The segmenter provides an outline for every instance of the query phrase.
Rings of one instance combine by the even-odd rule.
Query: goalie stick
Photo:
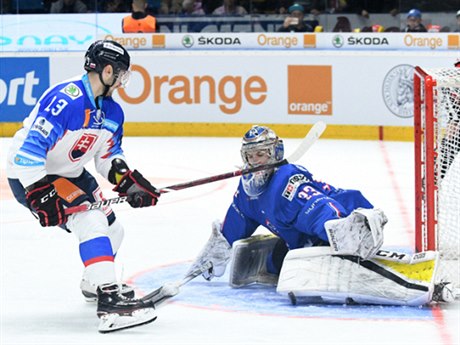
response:
[[[186,189],[192,187],[201,185],[226,179],[277,167],[298,161],[311,147],[319,138],[326,128],[326,124],[321,121],[317,121],[312,127],[295,151],[288,157],[277,163],[262,165],[255,167],[242,169],[235,171],[212,176],[183,183],[173,185],[159,189],[161,194]],[[109,205],[120,204],[128,201],[128,196],[123,196],[104,200],[89,204],[84,204],[67,208],[65,210],[65,214],[68,215],[95,209],[100,209]]]
[[[157,308],[169,299],[175,296],[180,292],[180,288],[212,267],[212,263],[208,261],[200,267],[184,276],[181,281],[176,282],[172,283],[167,283],[159,288],[153,291],[141,298],[143,301],[151,303]]]

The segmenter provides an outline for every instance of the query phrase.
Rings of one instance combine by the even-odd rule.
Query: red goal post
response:
[[[460,68],[423,69],[416,66],[414,76],[414,96],[415,182],[415,251],[436,250],[440,252],[440,263],[438,273],[438,281],[450,281],[459,287],[460,220],[460,72]]]

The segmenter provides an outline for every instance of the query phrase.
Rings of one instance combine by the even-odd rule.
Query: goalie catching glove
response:
[[[67,217],[63,205],[63,199],[58,195],[54,186],[49,183],[45,182],[42,184],[36,184],[30,187],[26,195],[27,204],[32,211],[38,216],[41,226],[45,227],[61,225],[67,223]]]
[[[114,188],[113,191],[118,192],[120,196],[128,196],[128,201],[132,208],[137,208],[150,206],[154,206],[158,201],[160,195],[160,191],[153,186],[136,170],[132,171],[128,170],[122,177],[118,183]]]
[[[215,277],[219,277],[223,275],[225,271],[227,263],[228,263],[231,257],[231,246],[222,234],[221,231],[221,223],[217,220],[212,223],[212,233],[208,241],[192,265],[187,274],[203,266],[208,262],[212,264],[210,268],[202,273],[202,276],[208,281]]]

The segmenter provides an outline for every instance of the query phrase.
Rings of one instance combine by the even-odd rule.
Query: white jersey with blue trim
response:
[[[23,127],[15,135],[8,155],[7,174],[8,178],[18,178],[24,186],[28,186],[48,175],[58,175],[71,178],[78,177],[83,171],[85,165],[94,158],[97,171],[107,179],[113,158],[120,158],[125,160],[121,146],[123,131],[124,114],[120,106],[110,97],[98,98],[99,102],[97,106],[86,74],[55,85],[48,89],[39,100],[27,118],[23,121]]]

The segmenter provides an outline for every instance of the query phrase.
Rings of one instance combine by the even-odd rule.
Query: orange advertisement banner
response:
[[[288,65],[288,114],[295,115],[332,115],[332,66],[315,66],[293,65]]]

